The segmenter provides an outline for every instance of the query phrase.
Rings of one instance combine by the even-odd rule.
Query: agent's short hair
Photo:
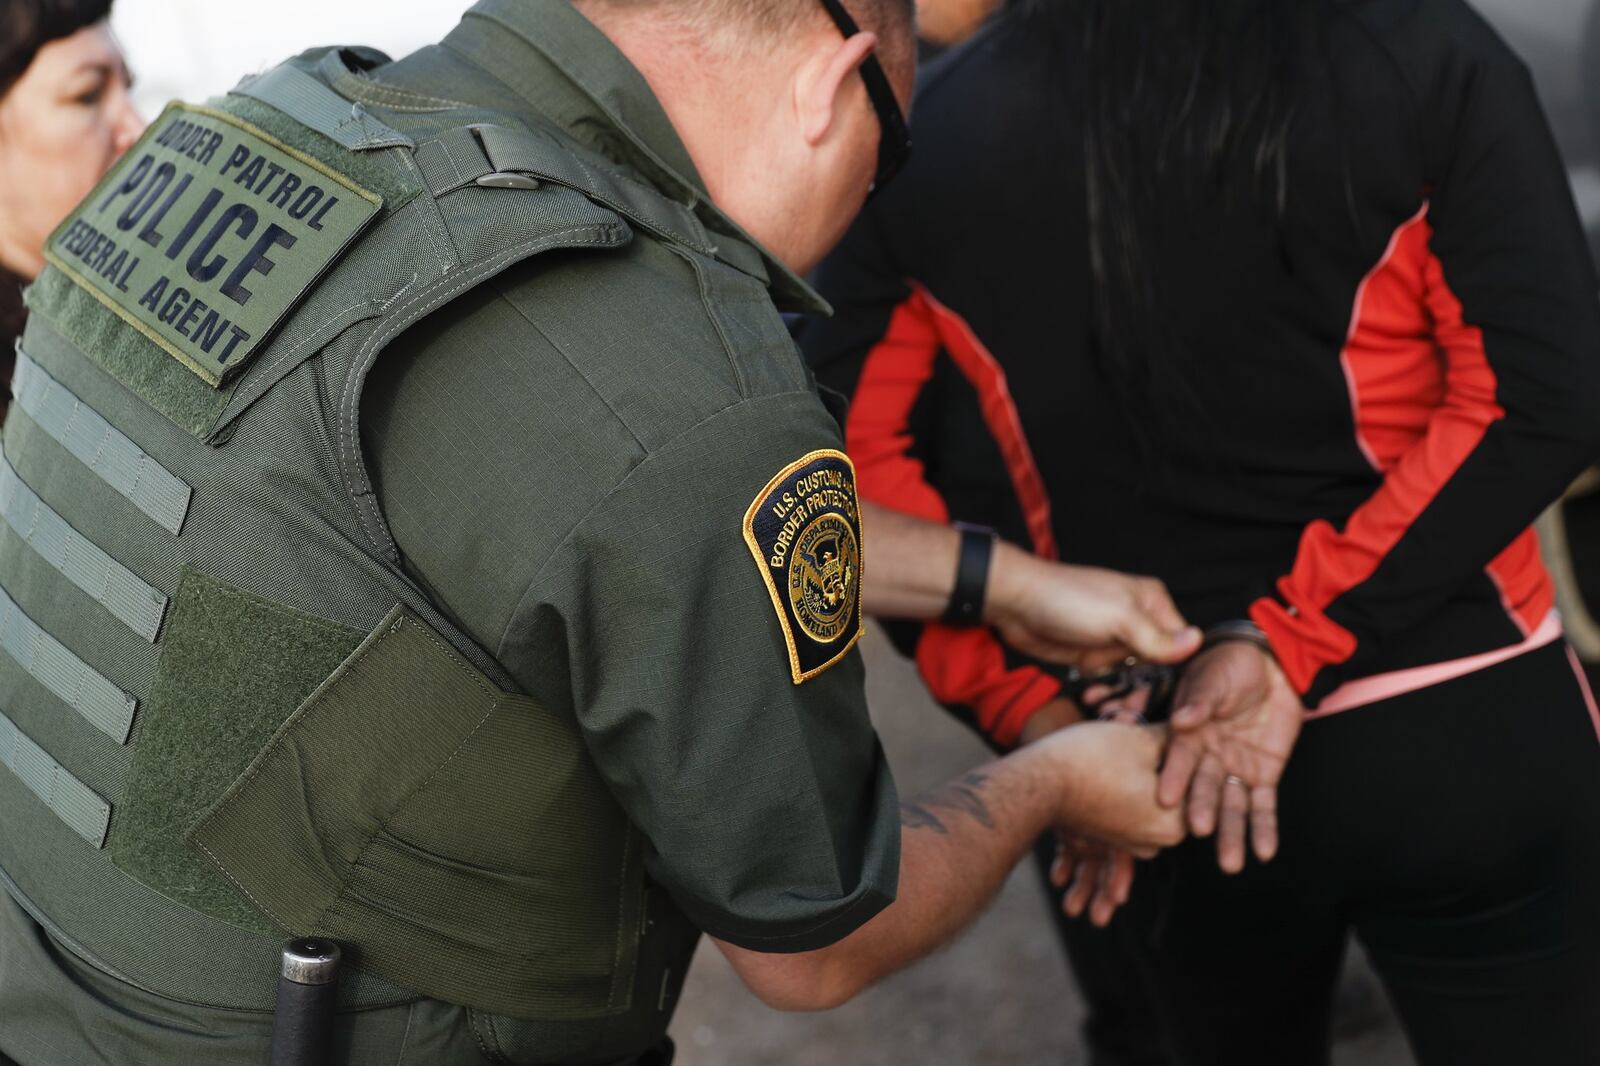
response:
[[[4,95],[25,72],[40,49],[52,41],[69,36],[108,17],[112,6],[112,0],[0,0],[0,25],[6,28],[0,39],[0,96]]]
[[[613,9],[646,9],[671,10],[700,25],[746,28],[770,39],[779,39],[796,33],[826,16],[819,0],[599,0]],[[915,0],[842,0],[845,6],[863,30],[876,33],[892,45],[910,42],[915,36]]]
[[[714,10],[729,20],[741,20],[770,32],[792,31],[815,19],[821,11],[820,0],[674,0],[681,3],[699,4]],[[881,34],[897,34],[911,29],[914,22],[914,0],[844,0],[844,5],[863,29]]]

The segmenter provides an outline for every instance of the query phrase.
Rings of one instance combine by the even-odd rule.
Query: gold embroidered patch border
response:
[[[812,452],[785,467],[757,496],[744,516],[743,535],[766,584],[787,645],[794,684],[800,684],[819,675],[844,658],[862,636],[860,597],[862,565],[860,514],[853,464],[844,453],[829,448]]]

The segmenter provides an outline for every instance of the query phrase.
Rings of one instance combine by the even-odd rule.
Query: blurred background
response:
[[[827,1016],[785,1016],[766,1010],[745,991],[714,950],[703,950],[691,975],[673,1031],[685,1066],[870,1066],[911,1061],[966,1066],[1058,1066],[1088,1063],[1076,1031],[1083,1015],[1047,918],[1045,896],[1030,867],[1017,873],[988,915],[954,947]],[[134,96],[146,117],[153,117],[169,99],[202,100],[304,48],[326,44],[368,44],[398,56],[438,38],[452,26],[468,0],[417,0],[401,6],[388,0],[279,0],[269,5],[222,4],[211,0],[118,0],[114,23],[138,79]],[[1570,180],[1593,247],[1600,252],[1600,0],[1476,0],[1476,4],[1531,66],[1567,160]],[[904,794],[944,781],[984,757],[983,747],[928,700],[913,672],[875,632],[865,644],[872,708]],[[1375,981],[1354,953],[1344,995],[1336,1066],[1407,1066],[1411,1060]],[[1543,531],[1558,575],[1567,559],[1563,541],[1580,549],[1567,569],[1564,614],[1585,657],[1600,661],[1600,627],[1591,626],[1575,589],[1585,585],[1600,594],[1600,566],[1589,560],[1585,545],[1600,545],[1600,495],[1575,498]],[[953,6],[981,6],[983,0],[952,0]]]
[[[280,0],[268,5],[217,3],[210,0],[116,0],[112,25],[123,44],[136,80],[134,99],[147,118],[153,118],[169,99],[179,98],[195,101],[228,91],[244,74],[259,72],[306,48],[329,44],[369,44],[397,57],[440,38],[454,25],[471,1],[422,0],[402,5],[384,0]]]

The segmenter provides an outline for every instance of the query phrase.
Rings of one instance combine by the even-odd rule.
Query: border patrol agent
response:
[[[340,1062],[618,1063],[655,1060],[699,931],[764,954],[834,945],[886,907],[896,894],[900,810],[865,709],[859,656],[861,535],[852,466],[774,307],[820,308],[807,286],[710,203],[687,151],[636,68],[564,0],[483,0],[442,44],[395,64],[365,49],[309,51],[206,107],[173,105],[52,239],[18,360],[0,487],[0,1063],[264,1062],[280,944],[288,932],[344,944]],[[1038,805],[985,882],[989,892],[1055,810]],[[984,812],[973,782],[962,808]]]

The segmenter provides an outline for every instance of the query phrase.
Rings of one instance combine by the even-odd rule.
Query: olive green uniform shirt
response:
[[[777,952],[819,948],[847,935],[892,900],[898,871],[898,809],[892,781],[866,713],[859,652],[797,685],[776,604],[744,535],[746,513],[783,469],[821,449],[843,449],[840,429],[821,402],[772,300],[796,310],[823,307],[813,292],[712,206],[692,161],[642,76],[608,40],[563,0],[483,0],[444,42],[376,72],[386,85],[543,117],[661,191],[695,209],[730,264],[693,262],[642,232],[623,250],[540,255],[429,319],[386,352],[367,388],[364,435],[380,500],[411,574],[544,705],[574,714],[606,781],[647,840],[647,871],[694,927],[746,947]],[[738,270],[770,288],[733,285]]]
[[[776,309],[822,310],[816,295],[712,205],[692,162],[641,74],[565,0],[483,0],[443,43],[375,71],[368,93],[419,117],[467,103],[557,126],[637,179],[691,208],[716,242],[715,259],[690,255],[640,230],[624,248],[547,252],[468,292],[391,345],[372,372],[363,406],[363,438],[377,494],[409,572],[447,614],[548,710],[570,714],[610,789],[646,840],[647,914],[630,1010],[614,1017],[496,1029],[493,1018],[433,1000],[341,1016],[335,1061],[379,1065],[477,1062],[495,1044],[495,1062],[604,1063],[653,1045],[667,1025],[699,931],[769,952],[815,949],[848,935],[892,900],[898,875],[898,808],[892,780],[867,716],[853,625],[824,656],[803,661],[779,591],[749,537],[751,517],[782,508],[784,479],[810,475],[818,492],[837,494],[843,456],[815,476],[803,464],[843,448],[839,426],[822,404]],[[26,1023],[19,1031],[0,1018],[0,1062],[264,1062],[268,1018],[168,1000],[77,962],[0,891],[0,981]],[[838,595],[838,569],[818,577],[804,595]],[[561,812],[526,811],[529,827]]]

